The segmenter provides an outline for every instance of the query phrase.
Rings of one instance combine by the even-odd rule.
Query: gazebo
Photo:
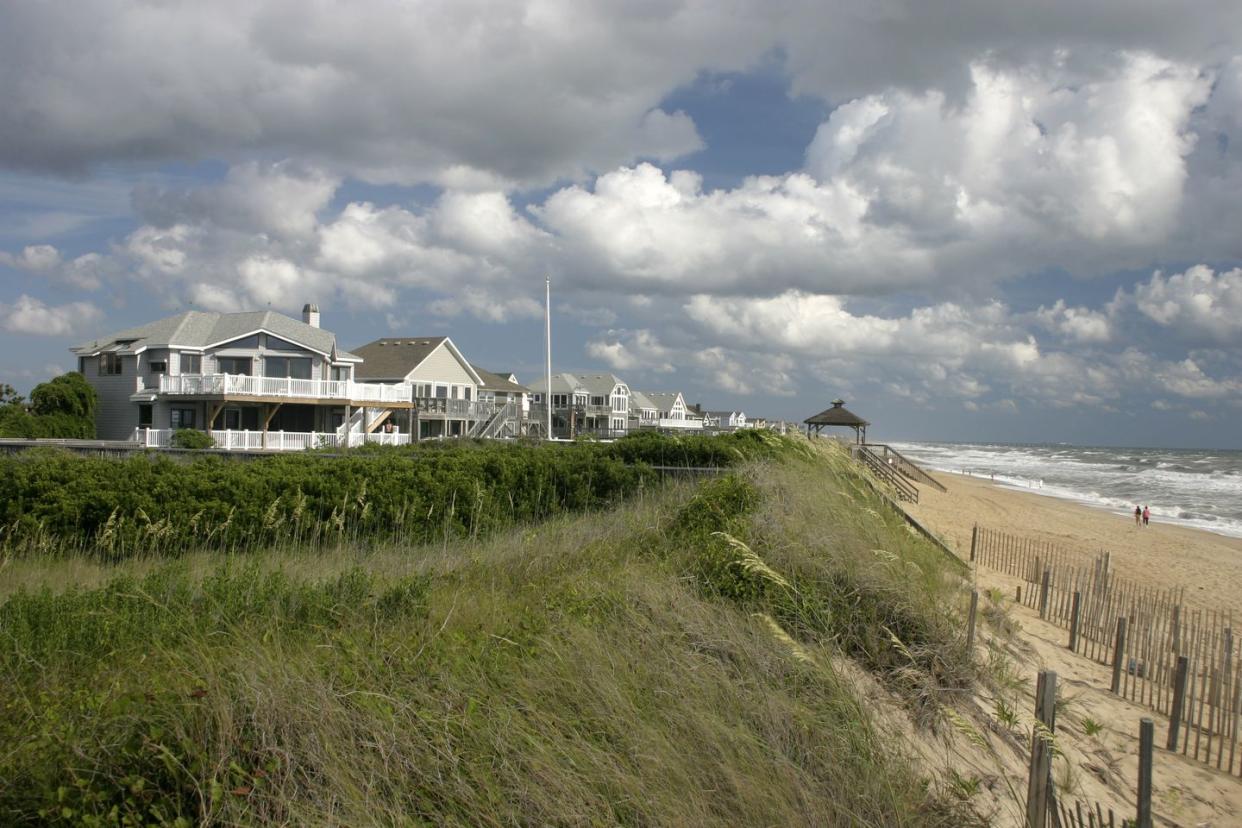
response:
[[[832,402],[832,407],[803,421],[807,427],[807,435],[810,436],[813,428],[817,437],[824,427],[847,427],[855,429],[856,443],[862,444],[866,443],[866,429],[869,423],[844,407],[844,400],[837,399]]]

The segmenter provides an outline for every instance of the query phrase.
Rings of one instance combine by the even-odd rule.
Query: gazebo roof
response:
[[[803,421],[808,425],[861,427],[869,425],[868,421],[861,418],[844,407],[844,400],[838,399],[833,401],[832,407]]]

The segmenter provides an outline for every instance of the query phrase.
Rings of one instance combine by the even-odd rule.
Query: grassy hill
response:
[[[963,825],[972,819],[957,800],[921,776],[899,743],[883,735],[845,675],[846,664],[866,667],[916,719],[935,707],[937,696],[974,680],[959,632],[960,579],[950,562],[895,517],[839,455],[789,442],[718,477],[630,489],[620,505],[563,511],[478,536],[454,532],[418,545],[368,539],[344,543],[266,539],[260,548],[159,557],[132,554],[120,563],[26,550],[6,561],[0,603],[0,821],[5,824],[766,825]]]

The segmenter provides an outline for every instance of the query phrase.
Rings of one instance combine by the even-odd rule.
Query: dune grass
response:
[[[939,552],[905,530],[834,454],[749,465],[701,484],[680,483],[642,493],[615,509],[588,515],[557,515],[542,524],[419,546],[258,550],[233,558],[189,554],[176,561],[128,561],[113,567],[56,559],[21,561],[21,583],[0,605],[0,822],[7,824],[121,825],[141,824],[558,825],[962,825],[972,818],[911,768],[900,746],[884,740],[834,663],[853,656],[921,709],[934,702],[933,690],[969,681],[969,666],[954,633],[955,580]]]

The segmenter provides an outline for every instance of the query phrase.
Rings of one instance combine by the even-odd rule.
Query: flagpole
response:
[[[545,403],[547,414],[547,437],[550,441],[553,437],[552,430],[551,350],[550,296],[550,278],[545,278],[545,323],[546,367]]]

